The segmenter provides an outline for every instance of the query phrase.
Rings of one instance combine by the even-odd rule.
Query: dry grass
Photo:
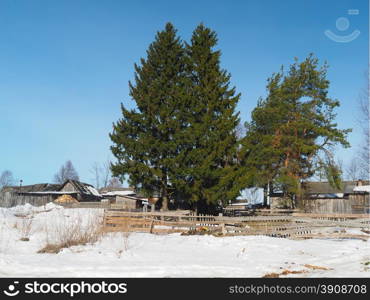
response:
[[[279,278],[280,274],[278,273],[277,273],[271,272],[273,273],[268,273],[261,277],[264,278]]]
[[[126,252],[129,248],[129,242],[130,232],[122,232],[121,234],[122,236],[124,249]]]
[[[122,240],[122,243],[123,249],[121,249],[118,253],[118,257],[120,257],[123,251],[127,251],[129,248],[129,240],[131,232],[131,229],[133,225],[131,219],[127,219],[127,222],[124,222],[121,226],[120,236]]]
[[[296,271],[292,270],[284,270],[284,271],[279,274],[281,275],[285,275],[294,274],[298,274],[309,273],[305,270],[300,270]]]
[[[25,217],[21,219],[17,226],[18,231],[19,230],[21,238],[20,236],[20,239],[22,241],[29,241],[30,236],[32,228],[33,218],[32,214],[31,216]]]
[[[305,264],[304,267],[314,270],[332,270],[332,268],[330,268],[318,266],[307,264]]]
[[[265,274],[262,278],[278,278],[281,276],[285,276],[291,274],[301,274],[308,273],[308,271],[306,270],[290,270],[286,269],[279,273],[273,273],[275,272]],[[307,264],[305,264],[304,267],[305,267],[312,270],[323,270],[327,271],[328,270],[333,270],[330,268],[324,267]]]
[[[117,251],[117,257],[120,258],[122,254],[128,250],[130,246],[130,239],[129,241],[130,236],[130,232],[119,232],[119,236],[122,241],[122,242]]]
[[[101,239],[103,233],[101,217],[97,215],[90,215],[86,221],[80,216],[74,217],[67,221],[67,215],[59,219],[63,220],[57,224],[53,224],[53,227],[47,226],[45,228],[46,238],[46,242],[44,247],[37,252],[40,253],[59,253],[64,248],[80,245],[92,244]]]
[[[115,252],[118,258],[120,258],[124,252],[126,252],[130,247],[130,237],[131,233],[136,229],[134,228],[140,228],[146,223],[142,220],[141,219],[139,223],[137,218],[121,218],[119,223],[115,226],[111,227],[112,226],[107,226],[104,228],[106,233],[107,232],[113,232],[109,235],[112,240],[120,241],[119,242],[118,246]]]
[[[131,218],[124,218],[126,219],[120,221],[119,226],[106,226],[104,229],[104,233],[107,233],[107,237],[111,239],[111,244],[115,245],[112,249],[117,256],[117,258],[121,258],[122,254],[127,251],[130,247],[130,237],[132,230],[132,226],[137,225],[137,222],[134,220],[133,222]]]
[[[283,275],[284,276],[291,274],[301,274],[308,273],[308,271],[304,270],[288,270],[286,269],[279,273],[273,273],[275,272],[265,274],[262,278],[278,278]]]

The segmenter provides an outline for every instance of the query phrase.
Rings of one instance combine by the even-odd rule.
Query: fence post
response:
[[[222,223],[221,225],[221,229],[222,235],[226,235],[227,231],[225,225],[225,223]]]

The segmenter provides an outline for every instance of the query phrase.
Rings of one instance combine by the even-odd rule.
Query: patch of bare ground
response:
[[[314,270],[334,270],[331,268],[325,267],[312,265],[308,264],[305,264],[304,267]]]
[[[286,269],[279,273],[275,273],[275,272],[265,274],[262,278],[279,278],[281,276],[285,276],[291,274],[301,274],[308,273],[308,271],[306,270],[288,270]]]
[[[282,272],[278,273],[274,272],[265,274],[262,278],[279,278],[280,276],[284,276],[292,274],[302,274],[310,272],[307,270],[291,270],[285,269]],[[308,269],[313,270],[324,270],[322,271],[334,270],[331,268],[325,267],[307,264],[304,264],[303,266]]]

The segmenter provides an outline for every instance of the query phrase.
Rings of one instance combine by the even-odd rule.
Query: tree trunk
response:
[[[199,199],[196,203],[196,213],[197,215],[201,214],[205,214],[206,208],[206,204],[204,200],[203,199]]]
[[[163,211],[167,211],[168,209],[168,199],[167,182],[167,176],[163,176],[163,178],[162,185],[163,183],[162,190],[162,207],[161,207]]]
[[[164,211],[168,211],[168,198],[167,196],[163,196],[162,201],[162,210]]]
[[[298,188],[295,199],[295,205],[294,209],[295,208],[299,207],[298,208],[302,206],[303,194],[301,181],[302,180],[298,179]]]

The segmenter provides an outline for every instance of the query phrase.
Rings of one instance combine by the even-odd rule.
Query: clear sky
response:
[[[232,81],[242,96],[238,107],[243,121],[249,120],[251,111],[255,106],[259,97],[265,95],[266,79],[282,65],[289,65],[297,56],[301,61],[312,51],[322,62],[326,60],[330,66],[327,78],[331,81],[330,96],[341,100],[341,106],[338,110],[338,124],[340,128],[354,128],[349,139],[354,148],[337,152],[339,157],[346,163],[355,155],[355,149],[361,141],[360,129],[356,122],[357,112],[356,101],[361,90],[366,84],[365,73],[368,65],[369,9],[368,0],[283,0],[184,1],[62,0],[58,1],[42,0],[0,0],[0,171],[10,169],[16,178],[23,179],[24,184],[51,182],[55,173],[66,160],[71,159],[84,182],[92,182],[93,177],[89,170],[94,162],[104,162],[110,155],[110,140],[108,136],[114,122],[120,118],[120,103],[133,107],[134,103],[128,96],[128,81],[134,77],[133,64],[145,56],[148,45],[153,41],[156,31],[163,29],[166,22],[172,22],[183,39],[188,40],[194,27],[201,22],[217,31],[219,39],[219,47],[222,51],[222,66],[232,74]],[[327,30],[346,39],[346,43],[335,42],[323,33]],[[357,30],[361,33],[352,41],[348,41]]]

